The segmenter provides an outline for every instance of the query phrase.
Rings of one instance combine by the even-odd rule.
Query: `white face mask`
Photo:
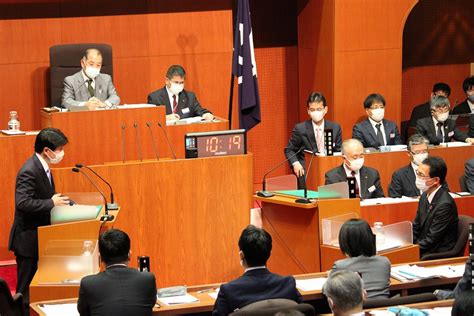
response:
[[[379,122],[384,118],[384,113],[385,109],[383,108],[379,108],[371,110],[371,117],[374,121]]]
[[[183,91],[184,87],[184,84],[181,84],[171,83],[169,90],[175,95],[179,95],[179,93]]]
[[[438,114],[436,118],[437,120],[437,121],[441,122],[445,122],[448,118],[449,116],[449,112],[445,112],[447,113]]]
[[[52,158],[48,155],[48,158],[51,164],[58,164],[63,159],[64,155],[64,150],[62,150],[58,153],[54,152],[56,157]]]
[[[319,122],[324,118],[325,114],[325,112],[323,111],[308,111],[308,113],[313,121],[315,122]]]
[[[428,181],[421,178],[417,175],[416,176],[416,181],[415,183],[417,188],[423,192],[426,192],[431,186],[426,185],[426,181]]]
[[[350,166],[348,166],[349,169],[353,171],[357,171],[361,169],[364,164],[364,157],[353,160],[349,160],[350,162]],[[346,159],[348,160],[347,157]]]
[[[413,155],[413,163],[418,166],[419,165],[423,162],[423,160],[427,158],[428,157],[428,153],[419,153],[421,154],[417,154]]]
[[[85,73],[87,76],[88,77],[92,79],[96,78],[100,73],[100,68],[90,67],[92,66],[87,66],[85,69]]]

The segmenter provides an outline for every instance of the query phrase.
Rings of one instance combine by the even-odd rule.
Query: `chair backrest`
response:
[[[315,311],[312,305],[303,303],[299,304],[294,301],[287,299],[268,299],[252,303],[244,307],[237,311],[230,314],[231,315],[244,315],[267,316],[274,315],[279,312],[297,311],[305,315],[310,316],[315,315]]]
[[[15,297],[12,297],[10,290],[7,284],[4,280],[0,278],[0,315],[5,316],[23,316],[23,302],[21,294],[16,294]]]
[[[471,217],[466,215],[459,215],[458,228],[458,236],[457,241],[452,251],[454,252],[453,257],[463,256],[469,234],[469,223],[474,222],[474,218]]]
[[[466,178],[464,174],[459,177],[459,181],[460,187],[462,192],[469,192],[468,188],[467,187]]]
[[[55,106],[62,107],[61,100],[63,89],[63,84],[64,78],[78,72],[81,68],[80,61],[83,56],[85,51],[90,48],[96,48],[100,50],[103,58],[103,62],[101,72],[108,74],[113,78],[112,48],[109,44],[94,43],[79,43],[77,44],[73,44],[57,45],[50,47],[50,106]]]
[[[422,293],[420,294],[410,295],[406,296],[402,296],[391,298],[380,298],[368,299],[363,302],[363,308],[366,309],[402,305],[418,303],[422,302],[435,301],[437,300],[436,296],[432,293]]]

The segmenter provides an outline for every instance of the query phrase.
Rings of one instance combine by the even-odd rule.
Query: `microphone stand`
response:
[[[308,204],[312,203],[312,202],[307,196],[307,181],[310,169],[311,169],[312,162],[314,157],[316,154],[315,152],[311,152],[311,158],[308,167],[308,169],[305,175],[305,182],[304,193],[304,197],[295,200],[295,203]]]

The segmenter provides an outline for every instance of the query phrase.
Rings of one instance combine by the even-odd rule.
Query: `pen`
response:
[[[196,292],[199,294],[207,293],[215,291],[215,288],[208,288],[210,289],[206,289],[198,291]]]

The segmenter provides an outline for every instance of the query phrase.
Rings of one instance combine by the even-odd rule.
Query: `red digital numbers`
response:
[[[219,143],[219,138],[217,137],[206,138],[206,152],[216,153],[218,151]]]

